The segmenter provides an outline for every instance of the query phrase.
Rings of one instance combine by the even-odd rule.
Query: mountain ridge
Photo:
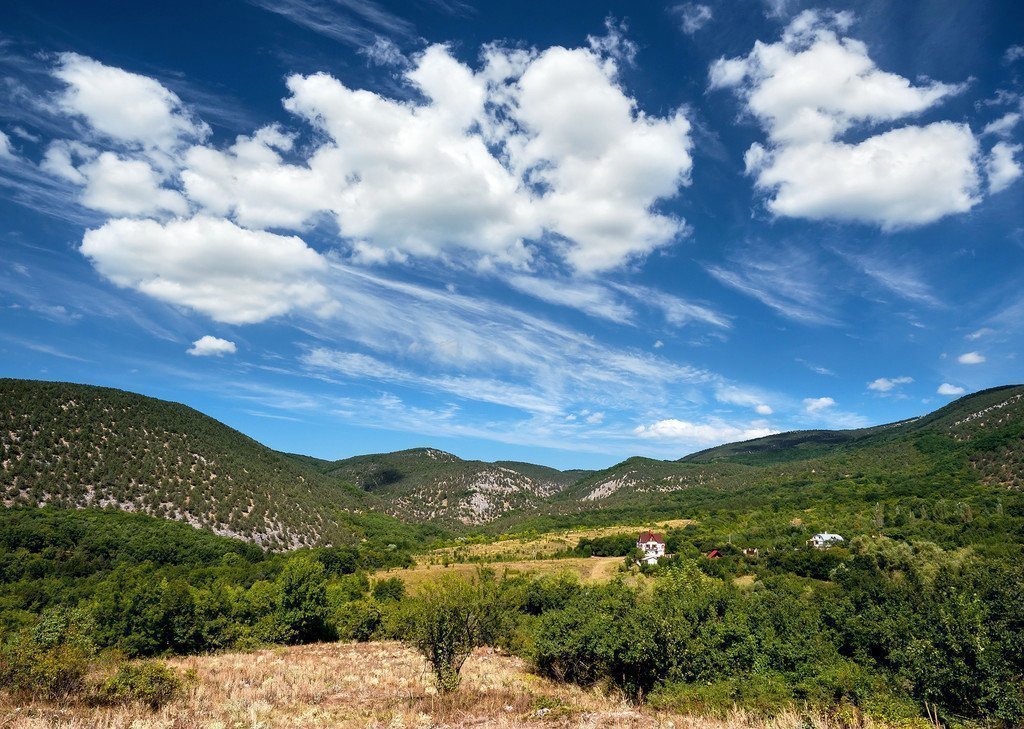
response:
[[[482,528],[495,529],[533,518],[623,509],[639,514],[685,508],[686,495],[724,495],[748,489],[798,488],[800,484],[875,484],[879,489],[899,481],[976,483],[999,488],[1024,488],[1024,385],[1008,385],[972,393],[920,417],[860,429],[796,431],[705,449],[671,462],[635,456],[600,471],[558,469],[523,462],[466,460],[440,449],[425,447],[332,460],[276,451],[188,406],[110,388],[31,380],[0,379],[0,498],[4,505],[101,506],[171,518],[275,549],[350,543],[372,533],[397,535],[419,524],[459,532]]]

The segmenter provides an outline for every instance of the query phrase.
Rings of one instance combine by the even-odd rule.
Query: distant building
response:
[[[845,541],[841,535],[824,532],[813,535],[807,543],[815,549],[826,549],[833,546],[837,546]]]
[[[721,551],[717,549],[713,549],[705,555],[709,559],[719,559],[722,555]]]
[[[743,551],[744,556],[750,558],[757,558],[759,555],[759,548],[744,548]]]
[[[636,544],[637,549],[642,553],[641,562],[648,565],[656,565],[661,557],[665,556],[666,550],[666,545],[663,535],[658,534],[651,532],[645,532],[640,534]]]

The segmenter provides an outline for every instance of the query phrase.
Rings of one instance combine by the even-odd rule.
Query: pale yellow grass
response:
[[[611,580],[617,573],[623,562],[623,557],[576,558],[504,561],[488,564],[466,563],[452,563],[446,566],[442,564],[419,564],[410,568],[399,568],[376,573],[375,580],[398,576],[409,587],[414,587],[437,578],[444,574],[453,573],[465,576],[471,576],[482,567],[492,568],[501,576],[506,572],[536,575],[555,574],[563,572],[575,572],[581,580],[594,582]]]
[[[419,556],[416,560],[421,564],[437,564],[446,561],[465,561],[469,559],[497,560],[513,560],[521,561],[540,559],[572,549],[584,538],[595,538],[626,533],[638,533],[651,529],[662,532],[672,528],[681,528],[695,522],[689,519],[674,519],[653,524],[639,525],[625,525],[591,528],[581,528],[526,537],[517,537],[481,544],[470,544],[443,548],[431,551]]]
[[[142,707],[94,708],[78,705],[59,707],[39,703],[18,707],[0,702],[0,727],[7,729],[82,729],[92,727],[123,729],[281,729],[293,727],[327,727],[376,729],[490,727],[496,729],[530,727],[654,729],[751,729],[755,727],[839,729],[825,717],[805,717],[796,712],[766,721],[738,712],[725,720],[671,715],[634,708],[597,690],[587,690],[554,683],[531,674],[521,660],[482,649],[472,656],[464,667],[462,687],[452,695],[438,696],[432,687],[427,667],[418,654],[396,642],[327,644],[172,660],[178,670],[194,669],[197,679],[185,695],[154,713]]]

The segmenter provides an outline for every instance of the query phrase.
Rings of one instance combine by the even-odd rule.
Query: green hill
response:
[[[528,463],[469,461],[431,447],[331,461],[277,452],[188,407],[112,389],[81,385],[0,379],[0,497],[6,506],[106,507],[172,519],[275,549],[350,543],[366,537],[396,542],[407,538],[411,523],[458,531],[511,529],[526,524],[609,523],[615,519],[675,518],[714,508],[744,508],[752,502],[801,504],[819,494],[844,495],[865,503],[903,495],[949,497],[970,488],[1020,489],[1024,484],[1024,385],[995,388],[966,396],[928,415],[888,425],[845,431],[799,431],[716,447],[673,461],[634,457],[601,471],[562,471]]]
[[[189,407],[118,390],[77,384],[0,379],[0,496],[5,506],[109,507],[177,520],[276,549],[352,542],[372,533],[402,533],[406,526],[373,510],[375,499],[339,479],[322,475],[312,466],[279,453]]]
[[[543,507],[545,499],[563,490],[590,472],[586,471],[562,471],[533,464],[505,461],[493,463],[461,459],[453,454],[431,448],[417,448],[390,453],[360,456],[320,465],[322,473],[356,484],[379,499],[388,513],[415,520],[428,520],[453,525],[479,525],[511,512],[534,511]]]
[[[681,505],[685,492],[733,492],[752,488],[779,489],[812,485],[852,485],[885,493],[909,489],[929,489],[938,494],[957,486],[973,484],[1016,489],[1024,487],[1024,386],[1006,386],[974,393],[922,417],[864,429],[831,431],[796,431],[704,450],[674,462],[635,457],[581,479],[552,500],[552,510],[565,513],[631,506],[654,510]]]

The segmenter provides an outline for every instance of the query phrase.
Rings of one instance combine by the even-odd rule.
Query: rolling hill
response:
[[[380,512],[372,496],[275,451],[190,407],[113,389],[74,384],[0,379],[0,497],[5,506],[109,507],[177,520],[276,549],[353,542],[371,531],[401,533],[407,527]]]
[[[447,524],[480,525],[512,511],[532,511],[541,507],[546,498],[559,493],[590,471],[562,471],[534,464],[506,461],[492,463],[462,459],[450,453],[431,448],[418,448],[390,453],[361,456],[322,464],[321,472],[354,484],[380,498],[387,513],[415,520],[434,520]]]
[[[276,549],[348,543],[367,536],[407,535],[413,524],[430,524],[455,531],[502,529],[547,518],[580,519],[587,514],[666,517],[713,504],[728,504],[732,494],[756,491],[762,499],[802,498],[814,488],[865,494],[944,493],[971,486],[1018,489],[1024,487],[1024,386],[1006,386],[971,394],[923,417],[857,430],[791,432],[705,450],[672,462],[633,457],[602,471],[562,471],[527,463],[469,461],[431,447],[331,461],[275,451],[188,407],[117,390],[82,385],[3,379],[0,385],[0,497],[7,506],[109,507],[173,519]]]
[[[1024,386],[1006,386],[973,393],[923,417],[863,429],[796,431],[716,447],[695,453],[674,462],[632,457],[606,470],[587,475],[551,500],[562,512],[643,503],[655,508],[665,496],[689,490],[729,491],[750,488],[810,484],[873,483],[884,488],[929,481],[939,492],[946,484],[979,482],[989,486],[1018,489],[1024,487]]]

